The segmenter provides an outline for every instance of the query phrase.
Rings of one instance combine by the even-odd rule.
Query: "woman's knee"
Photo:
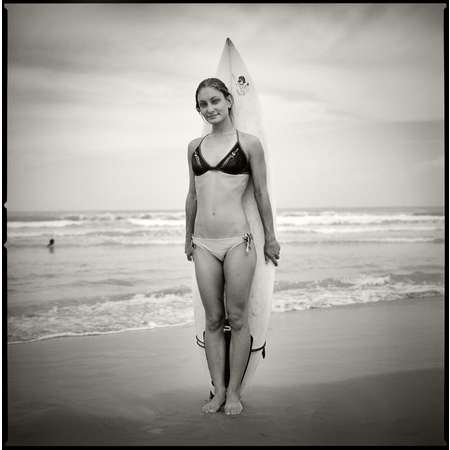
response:
[[[218,311],[213,313],[209,313],[205,315],[205,325],[207,330],[211,332],[213,332],[223,328],[225,321],[225,315],[224,311]]]
[[[231,329],[235,331],[239,331],[240,330],[247,325],[247,321],[246,310],[243,308],[232,308],[234,309],[228,311],[228,318]]]

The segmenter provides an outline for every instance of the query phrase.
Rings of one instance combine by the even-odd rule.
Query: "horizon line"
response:
[[[28,210],[9,210],[6,207],[6,215],[9,213],[32,213],[63,212],[61,213],[70,212],[132,212],[149,211],[156,212],[183,211],[184,207],[182,208],[169,208],[165,209],[161,208],[157,208],[153,209],[149,208],[143,208],[123,209],[119,208],[115,209],[40,209],[36,210],[32,209]],[[313,206],[279,207],[275,210],[322,209],[379,209],[388,208],[392,209],[397,208],[428,208],[445,209],[445,205],[389,205],[367,206],[333,206],[329,205],[327,206]]]

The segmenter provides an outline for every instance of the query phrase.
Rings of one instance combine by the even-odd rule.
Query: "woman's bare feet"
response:
[[[236,415],[241,413],[243,409],[243,406],[240,400],[240,396],[238,393],[234,392],[227,392],[226,397],[226,402],[224,408],[225,414],[230,415]]]
[[[224,391],[217,391],[212,399],[202,407],[202,411],[205,413],[215,413],[221,408],[225,401],[226,395],[226,390],[222,390]]]

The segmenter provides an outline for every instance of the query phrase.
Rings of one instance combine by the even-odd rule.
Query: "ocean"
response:
[[[194,322],[191,290],[192,262],[187,261],[184,250],[185,215],[183,210],[161,211],[113,211],[9,212],[7,219],[7,332],[9,345],[45,339],[123,332],[130,330],[177,326]],[[274,314],[285,314],[291,311],[315,308],[335,308],[345,305],[429,297],[444,294],[444,270],[445,220],[443,208],[346,208],[282,209],[277,211],[276,221],[281,251],[281,259],[276,274],[272,309]],[[46,247],[50,239],[55,239],[54,249]]]

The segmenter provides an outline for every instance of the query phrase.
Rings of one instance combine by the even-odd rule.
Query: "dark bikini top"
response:
[[[238,133],[236,129],[237,138],[237,142],[219,163],[213,167],[208,164],[201,154],[201,144],[206,136],[202,139],[192,155],[192,168],[195,176],[199,176],[211,170],[217,170],[229,174],[234,175],[250,173],[250,168],[248,160],[240,145]]]

